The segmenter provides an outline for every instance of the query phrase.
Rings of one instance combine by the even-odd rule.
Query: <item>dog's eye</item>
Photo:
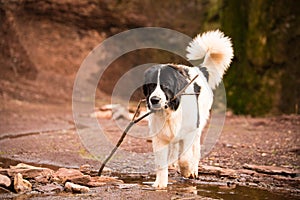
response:
[[[169,90],[167,86],[163,85],[160,86],[162,90]]]
[[[161,85],[161,88],[164,92],[167,98],[167,100],[168,100],[172,98],[174,94],[172,90],[168,89],[170,88],[164,85]]]
[[[155,84],[151,83],[143,85],[143,91],[145,96],[147,96],[151,94],[154,90],[156,86]]]
[[[161,85],[161,88],[163,91],[173,93],[172,89],[171,89],[168,87],[164,85]]]

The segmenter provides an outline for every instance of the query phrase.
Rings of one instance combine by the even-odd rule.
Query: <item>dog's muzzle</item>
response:
[[[154,96],[149,99],[149,100],[151,104],[151,106],[150,106],[152,110],[157,111],[157,110],[166,109],[168,108],[168,104],[166,101],[165,103],[161,102],[161,98],[157,96]]]
[[[156,96],[155,96],[151,98],[150,101],[152,105],[156,105],[160,104],[160,102],[161,98]]]

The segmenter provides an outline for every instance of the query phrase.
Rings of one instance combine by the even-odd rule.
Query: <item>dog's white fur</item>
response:
[[[182,95],[179,106],[175,111],[163,107],[168,104],[166,96],[161,88],[159,81],[160,72],[158,72],[157,85],[150,98],[157,95],[160,99],[161,108],[152,108],[157,110],[155,113],[149,116],[149,121],[150,133],[152,136],[153,150],[155,154],[156,174],[156,179],[153,186],[159,188],[163,188],[167,186],[168,182],[168,165],[172,164],[175,166],[179,165],[182,176],[195,179],[198,175],[198,166],[200,159],[200,139],[201,133],[209,118],[210,111],[213,101],[213,94],[212,90],[221,82],[223,75],[229,66],[233,55],[232,45],[229,38],[225,37],[223,33],[218,30],[208,32],[198,36],[191,42],[187,48],[187,59],[192,60],[204,59],[201,66],[206,68],[209,75],[208,80],[198,67],[190,67],[182,65],[175,65],[179,68],[184,69],[188,72],[188,76],[192,78],[198,75],[195,82],[201,89],[198,99],[196,95]],[[194,93],[194,88],[192,83],[185,91],[187,93]],[[197,115],[200,117],[199,126],[195,127],[197,123]],[[152,106],[150,101],[150,108]]]
[[[233,57],[233,53],[232,44],[229,37],[225,37],[223,33],[218,30],[214,31],[210,31],[205,33],[201,35],[197,35],[187,48],[188,53],[187,54],[187,59],[192,60],[204,59],[203,63],[202,65],[207,68],[210,78],[208,82],[210,87],[213,89],[220,83],[225,72],[229,66]]]

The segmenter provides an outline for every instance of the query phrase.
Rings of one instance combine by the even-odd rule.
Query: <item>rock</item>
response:
[[[125,183],[121,180],[116,179],[118,178],[103,176],[100,177],[98,176],[94,177],[91,177],[91,180],[88,184],[87,182],[87,186],[93,187],[97,187],[102,186],[106,184],[116,184]]]
[[[53,183],[50,184],[42,185],[37,186],[35,189],[40,192],[45,193],[51,193],[53,192],[58,193],[63,191],[64,189],[61,185]]]
[[[33,179],[34,178],[40,176],[45,178],[48,179],[53,175],[54,171],[48,168],[37,167],[29,165],[22,163],[19,164],[15,166],[11,166],[10,169],[7,170],[8,175],[12,177],[19,173],[25,178]]]
[[[244,177],[241,177],[239,180],[239,182],[246,182],[248,180]]]
[[[102,172],[103,176],[107,175],[106,176],[110,175],[113,171],[112,169],[108,167],[104,167],[103,171]],[[88,175],[89,175],[93,176],[91,177],[98,176],[98,172],[100,171],[93,169],[92,169]]]
[[[4,175],[0,174],[0,186],[10,187],[9,186],[11,185],[11,181],[10,178]]]
[[[259,184],[250,182],[246,185],[253,187],[258,187],[258,185]]]
[[[273,166],[265,166],[257,165],[245,164],[244,163],[243,168],[258,171],[256,172],[262,173],[276,175],[283,175],[287,176],[296,177],[298,173],[299,175],[300,173],[299,171],[291,170],[284,168]]]
[[[69,192],[78,193],[86,193],[90,191],[90,189],[88,187],[84,186],[83,186],[69,182],[66,182],[65,185],[65,190]]]
[[[116,120],[121,119],[131,120],[131,118],[130,118],[128,110],[124,107],[120,105],[117,105],[113,107],[112,110],[112,119]]]
[[[108,167],[104,167],[103,171],[101,172],[106,173],[111,173],[113,170],[112,169]],[[98,171],[96,171],[97,173],[98,175]]]
[[[223,176],[231,178],[237,178],[238,174],[236,170],[232,169],[228,169],[214,166],[202,165],[200,166],[199,167],[199,172],[206,174],[211,174],[219,176]]]
[[[99,109],[99,110],[104,111],[112,110],[114,108],[120,106],[117,104],[108,104],[101,106]]]
[[[39,167],[37,167],[23,163],[20,163],[15,166],[10,166],[10,169],[35,169]]]
[[[23,178],[22,174],[20,173],[19,173],[14,176],[14,188],[17,193],[21,193],[30,192],[32,189],[32,184],[28,181],[24,179]]]
[[[128,110],[124,107],[119,104],[108,104],[99,108],[99,110],[94,112],[90,115],[90,117],[97,118],[101,118],[110,119],[112,118],[116,120],[117,119],[123,118],[124,119],[131,119],[129,116]]]
[[[130,189],[136,187],[138,187],[138,184],[118,184],[118,188],[121,189]]]
[[[219,174],[221,176],[225,176],[231,178],[237,178],[238,174],[237,176],[237,171],[232,169],[229,169],[221,168],[221,170]]]
[[[49,182],[51,178],[51,177],[40,175],[36,177],[34,177],[34,180],[38,183],[46,184],[49,183]]]
[[[287,184],[296,188],[299,188],[300,182],[300,177],[296,177],[292,178],[278,175],[273,175],[273,178],[276,180],[280,181],[282,183],[289,183]]]
[[[97,112],[93,112],[90,116],[90,117],[95,118],[96,118],[111,119],[112,115],[112,111],[95,111]]]
[[[227,143],[223,143],[223,145],[224,147],[229,148],[235,149],[238,147],[235,145]]]
[[[82,177],[85,175],[78,170],[74,169],[72,169],[61,168],[53,174],[53,181],[60,183],[65,183],[66,181]]]
[[[92,187],[99,187],[107,184],[105,183],[107,182],[103,182],[99,181],[93,177],[92,176],[92,180],[87,184],[87,186]]]
[[[0,168],[0,174],[4,175],[8,175],[8,170],[10,169],[4,169]]]
[[[262,153],[261,156],[263,157],[265,157],[269,154],[265,153]]]
[[[89,175],[84,175],[80,176],[77,176],[68,178],[67,181],[71,181],[73,183],[83,185],[88,185],[88,184],[91,180],[91,176]]]
[[[0,186],[0,194],[12,193],[11,192],[11,191],[5,188]]]
[[[202,165],[200,166],[199,167],[199,172],[207,174],[219,175],[222,169],[221,167],[210,166],[206,165]]]
[[[244,175],[242,174],[246,175],[250,175],[251,176],[255,174],[256,173],[258,173],[256,171],[245,169],[239,169],[238,172],[239,174]]]
[[[81,166],[80,165],[79,171],[83,173],[84,174],[86,174],[90,175],[91,171],[92,171],[92,167],[88,164],[86,164]]]

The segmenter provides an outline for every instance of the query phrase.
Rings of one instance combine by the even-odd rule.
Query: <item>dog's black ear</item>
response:
[[[183,75],[183,74],[176,70],[174,72],[174,80],[176,80],[174,86],[174,96],[182,90],[188,83],[186,79]],[[180,102],[181,98],[180,96],[176,98],[169,103],[169,107],[173,110],[177,110],[177,107],[178,109]]]
[[[144,96],[147,97],[150,95],[149,88],[149,84],[144,83],[143,88],[142,86]]]
[[[148,69],[144,72],[144,81],[142,89],[143,89],[143,93],[145,97],[149,97],[152,92],[154,91],[157,79],[157,73],[158,75],[157,67],[154,66]]]
[[[175,86],[176,86],[175,90],[175,94],[176,94],[184,88],[188,83],[186,79],[180,72],[176,71],[175,76],[177,81],[176,82]]]

